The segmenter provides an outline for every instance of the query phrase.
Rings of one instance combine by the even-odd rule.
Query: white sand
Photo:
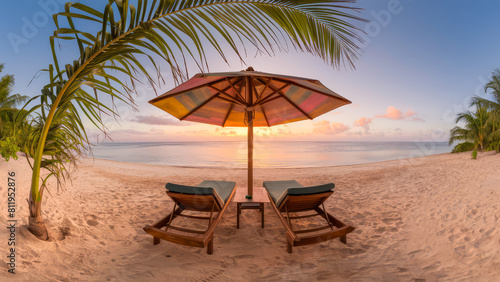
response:
[[[28,211],[26,201],[30,185],[30,169],[24,159],[8,162],[0,159],[0,222],[4,225],[7,220],[7,171],[15,171],[17,182],[18,222],[16,254],[16,275],[7,273],[8,229],[0,228],[0,281],[90,280],[95,281],[158,281],[199,280],[206,281],[255,280],[297,280],[410,281],[461,280],[500,281],[500,154],[480,153],[478,160],[471,160],[469,153],[455,155],[445,154],[413,159],[352,166],[296,169],[255,169],[255,184],[266,180],[295,179],[306,186],[334,181],[336,193],[326,202],[327,209],[340,219],[357,228],[348,237],[347,246],[337,240],[295,248],[292,255],[285,250],[285,231],[271,207],[266,205],[266,228],[261,230],[258,212],[250,210],[242,213],[241,229],[236,230],[236,206],[232,203],[215,232],[214,255],[207,255],[205,249],[183,246],[164,241],[154,247],[151,235],[145,233],[141,228],[160,219],[172,209],[173,203],[165,194],[164,185],[167,181],[195,185],[205,179],[231,180],[245,186],[247,171],[239,169],[184,168],[124,163],[102,160],[84,160],[66,189],[57,193],[57,188],[52,182],[49,187],[52,196],[45,194],[43,212],[53,240],[46,242],[37,240],[27,229]]]

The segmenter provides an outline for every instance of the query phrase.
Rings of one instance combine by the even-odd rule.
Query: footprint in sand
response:
[[[366,250],[364,249],[357,249],[345,248],[341,248],[343,249],[339,249],[339,252],[344,255],[356,255],[366,253]]]
[[[301,269],[312,269],[317,267],[317,265],[312,263],[304,263],[300,265]]]
[[[56,237],[56,239],[60,241],[64,240],[67,236],[71,235],[70,228],[71,227],[59,227]]]
[[[439,261],[437,261],[423,268],[423,270],[432,270],[438,268],[440,265],[441,267],[441,262]]]
[[[205,278],[199,279],[202,281],[209,281],[216,280],[220,279],[222,274],[223,274],[224,271],[222,270],[220,270],[208,276],[203,277]]]
[[[423,249],[418,249],[420,250],[416,250],[408,253],[406,254],[412,258],[414,258],[416,254],[417,254],[424,251]]]
[[[99,222],[95,220],[98,218],[94,215],[89,215],[88,217],[92,218],[90,219],[89,219],[86,221],[89,226],[96,226],[100,223]]]

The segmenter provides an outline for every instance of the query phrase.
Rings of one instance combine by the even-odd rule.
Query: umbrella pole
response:
[[[253,127],[252,112],[248,111],[250,112],[247,112],[248,116],[248,140],[248,196],[253,197]]]
[[[254,109],[252,108],[248,109],[247,107],[246,111],[248,124],[248,170],[248,193],[247,198],[253,198],[253,119]],[[253,97],[251,81],[250,77],[246,77],[245,80],[246,99],[249,105],[253,107]]]

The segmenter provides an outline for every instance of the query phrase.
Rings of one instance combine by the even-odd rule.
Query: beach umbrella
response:
[[[267,127],[314,118],[339,107],[352,102],[329,89],[317,80],[283,75],[258,72],[249,67],[246,71],[215,73],[203,73],[197,74],[189,80],[164,94],[153,99],[148,102],[181,120],[210,124],[225,127],[248,127],[248,194],[250,198],[253,194],[253,127]]]

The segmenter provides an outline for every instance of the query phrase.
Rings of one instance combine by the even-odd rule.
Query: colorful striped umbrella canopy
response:
[[[255,71],[250,67],[246,71],[218,73],[203,73],[197,74],[189,80],[164,94],[153,99],[148,102],[181,120],[211,124],[226,127],[248,127],[248,193],[251,198],[253,191],[253,127],[267,127],[314,118],[351,102],[323,85],[318,80],[282,75],[259,72]]]

